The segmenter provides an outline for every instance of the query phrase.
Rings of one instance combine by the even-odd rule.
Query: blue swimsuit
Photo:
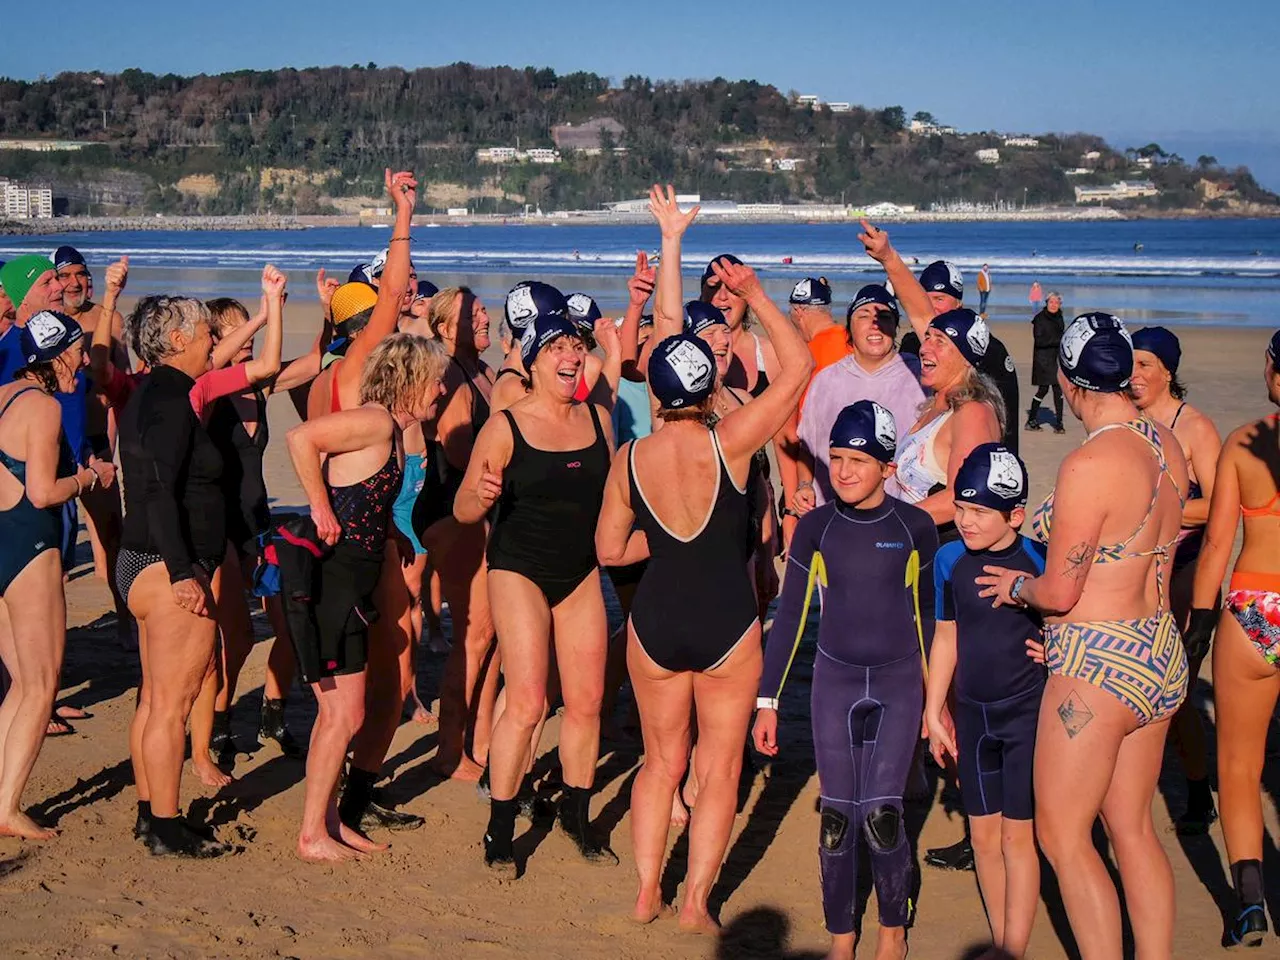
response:
[[[4,531],[3,545],[0,549],[0,595],[5,594],[18,575],[43,551],[60,549],[62,523],[60,507],[36,508],[28,498],[25,491],[25,461],[17,460],[0,449],[0,462],[16,480],[24,485],[22,496],[14,506],[0,512]],[[18,396],[37,388],[33,386],[16,391],[0,411],[1,419]]]

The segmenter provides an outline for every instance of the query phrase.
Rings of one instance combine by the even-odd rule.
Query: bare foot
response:
[[[344,844],[326,834],[321,837],[307,838],[300,835],[297,850],[299,858],[307,862],[317,863],[330,862],[340,862],[364,859],[364,854]]]
[[[677,828],[682,828],[688,825],[690,817],[687,810],[681,801],[679,791],[673,797],[670,820],[670,826]]]
[[[468,782],[476,782],[480,780],[484,768],[468,757],[463,757],[455,761],[443,761],[435,759],[428,762],[429,768],[438,775],[442,777]]]
[[[384,852],[390,849],[390,845],[374,842],[357,831],[351,829],[339,821],[338,835],[337,839],[343,844],[363,853],[371,853]]]
[[[208,757],[199,759],[192,757],[192,763],[193,769],[197,776],[204,785],[216,789],[221,789],[234,781],[233,777],[222,770]]]
[[[412,722],[425,725],[434,724],[437,722],[435,717],[422,703],[415,692],[411,692],[406,700],[406,707],[411,709],[411,718]]]
[[[687,808],[692,811],[696,805],[699,789],[697,781],[695,776],[691,770],[687,780],[679,792],[680,797]]]
[[[49,720],[46,727],[46,737],[53,737],[68,736],[74,734],[76,731],[69,723],[59,717],[55,713]]]
[[[651,891],[642,891],[638,896],[630,918],[636,923],[642,925],[650,923],[658,919],[672,916],[675,911],[669,904],[665,904],[662,900],[660,890],[655,889]]]
[[[875,955],[875,960],[903,960],[907,957],[908,949],[906,937],[906,931],[904,927],[881,927],[878,936]]]
[[[66,720],[81,720],[90,718],[90,714],[80,708],[69,705],[60,705],[55,708],[54,713],[56,717]]]
[[[679,927],[683,932],[701,935],[719,935],[721,927],[704,909],[697,911],[686,905],[679,914]]]
[[[15,811],[0,819],[0,836],[8,836],[34,840],[47,840],[52,839],[58,835],[58,831],[54,829],[41,827],[22,811]]]

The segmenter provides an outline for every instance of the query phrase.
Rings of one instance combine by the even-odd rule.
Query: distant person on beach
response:
[[[1044,298],[1041,283],[1037,280],[1032,283],[1029,293],[1029,302],[1038,310]]]
[[[978,313],[985,317],[987,313],[987,306],[992,287],[989,265],[984,263],[979,272],[977,278],[977,287],[980,298]]]
[[[1192,589],[1207,522],[1222,443],[1213,421],[1185,401],[1186,389],[1178,376],[1182,348],[1176,335],[1164,327],[1145,327],[1133,333],[1135,364],[1130,390],[1136,405],[1146,416],[1170,429],[1181,444],[1188,466],[1190,486],[1184,505],[1182,525],[1170,575],[1170,605],[1180,629],[1186,630],[1192,599]],[[1217,817],[1210,787],[1206,735],[1198,708],[1188,700],[1174,717],[1170,736],[1181,760],[1186,778],[1188,800],[1186,808],[1174,825],[1181,835],[1203,835]],[[1190,677],[1197,677],[1202,663],[1209,651],[1207,646],[1194,647],[1187,643]]]
[[[788,559],[784,589],[768,636],[752,740],[763,756],[778,755],[780,698],[804,633],[816,586],[820,592],[822,612],[812,677],[811,710],[813,747],[820,783],[819,859],[825,926],[833,938],[828,958],[853,958],[860,850],[865,842],[876,890],[880,927],[877,957],[906,956],[906,928],[912,918],[915,865],[904,816],[903,795],[921,734],[925,650],[933,640],[933,564],[938,547],[937,530],[929,514],[887,494],[885,481],[892,476],[897,448],[893,413],[871,400],[861,400],[841,411],[829,433],[829,482],[835,497],[800,520]]]
[[[1188,694],[1187,657],[1168,603],[1168,580],[1188,483],[1186,462],[1174,434],[1141,415],[1128,394],[1134,361],[1130,336],[1116,317],[1094,312],[1076,319],[1067,329],[1058,355],[1065,399],[1088,432],[1089,441],[1062,460],[1054,490],[1033,515],[1032,532],[1048,548],[1044,573],[1037,576],[996,563],[984,568],[981,595],[997,605],[1031,608],[1045,616],[1044,647],[1049,676],[1042,701],[1035,753],[1035,815],[1037,838],[1056,875],[1071,928],[1082,957],[1121,957],[1123,926],[1118,896],[1092,835],[1101,813],[1125,891],[1136,954],[1143,957],[1173,957],[1175,898],[1173,873],[1153,821],[1152,805],[1171,719]]]
[[[1032,321],[1033,333],[1032,384],[1038,389],[1028,411],[1025,429],[1032,431],[1040,431],[1040,405],[1052,389],[1055,415],[1053,426],[1054,432],[1060,434],[1065,432],[1063,421],[1063,392],[1058,380],[1058,352],[1065,326],[1062,310],[1062,296],[1056,292],[1050,292],[1045,307],[1036,314]]]
[[[1187,644],[1196,653],[1208,648],[1216,625],[1212,661],[1217,735],[1219,801],[1232,885],[1237,900],[1227,933],[1229,944],[1257,947],[1268,932],[1263,869],[1265,829],[1261,786],[1269,758],[1266,747],[1280,690],[1280,414],[1275,413],[1232,431],[1225,441],[1218,463],[1209,517],[1195,579]],[[1280,406],[1280,333],[1274,333],[1265,351],[1264,378],[1270,404]],[[1237,529],[1243,521],[1243,544],[1233,570],[1220,618],[1216,613],[1222,581],[1232,556]]]
[[[964,286],[962,274],[956,266],[946,261],[936,261],[926,266],[917,279],[891,244],[887,233],[864,220],[859,238],[867,253],[885,269],[889,284],[906,313],[913,329],[902,338],[899,348],[903,354],[919,353],[921,340],[935,316],[963,306]],[[993,381],[1003,400],[1004,408],[1002,420],[1005,426],[1002,442],[1016,454],[1020,439],[1017,421],[1019,406],[1019,386],[1014,362],[1003,342],[988,328],[988,343],[979,370]]]

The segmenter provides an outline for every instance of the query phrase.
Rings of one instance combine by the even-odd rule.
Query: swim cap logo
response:
[[[1075,370],[1079,363],[1086,345],[1096,332],[1094,328],[1087,322],[1076,322],[1070,327],[1063,336],[1060,347],[1060,357],[1063,364],[1068,370]]]
[[[852,448],[865,446],[867,441],[862,437],[854,437],[848,441],[848,446]]]
[[[963,279],[960,271],[952,262],[944,262],[948,272],[949,282],[954,289],[959,292],[963,292]]]
[[[529,324],[523,331],[520,338],[520,348],[522,356],[526,356],[533,347],[537,337],[537,333],[533,324]]]
[[[980,357],[985,355],[990,341],[990,330],[986,323],[980,316],[976,316],[966,335],[966,340],[973,351]]]
[[[584,294],[580,293],[575,293],[569,297],[567,302],[570,317],[576,320],[583,319],[589,315],[592,304],[591,298]]]
[[[1017,457],[1009,451],[999,450],[991,452],[987,484],[988,489],[1004,499],[1018,499],[1023,493],[1023,485],[1022,470]]]
[[[811,282],[807,278],[798,282],[793,289],[791,296],[792,301],[807,301],[812,298]]]
[[[693,344],[679,341],[664,359],[666,363],[679,379],[686,392],[695,393],[703,391],[710,385],[714,370],[714,365],[708,362],[705,355]]]
[[[1015,371],[1015,365],[1013,359],[1011,355],[1006,356],[1005,364],[1004,364],[1007,371],[1011,373]]]
[[[368,273],[373,278],[379,278],[383,272],[385,267],[389,251],[384,248],[373,260],[369,266]]]
[[[874,424],[876,441],[887,451],[892,452],[896,450],[896,426],[892,413],[880,404],[873,402]]]
[[[507,296],[505,309],[509,324],[514,327],[525,326],[537,315],[537,308],[533,298],[532,290],[527,286],[518,286],[510,291]]]
[[[27,323],[26,328],[39,350],[43,351],[55,346],[61,342],[66,332],[65,327],[59,319],[47,311],[43,311],[31,317]]]
[[[967,488],[961,491],[961,496],[966,498],[970,498],[976,496],[978,491],[974,488]]]

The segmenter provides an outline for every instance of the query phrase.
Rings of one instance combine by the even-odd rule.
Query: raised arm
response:
[[[618,390],[623,364],[622,346],[617,327],[612,318],[602,318],[595,323],[594,328],[595,339],[606,354],[595,384],[588,400],[604,408],[606,414],[610,414],[616,404]]]
[[[454,517],[460,524],[480,523],[501,496],[504,470],[511,458],[513,447],[513,438],[506,416],[491,416],[479,432],[472,450],[466,473],[454,500]]]
[[[220,339],[213,349],[210,364],[212,370],[220,370],[227,367],[243,347],[252,340],[265,325],[267,320],[266,313],[258,313]]]
[[[389,169],[385,171],[385,185],[396,212],[387,261],[379,284],[378,297],[369,322],[361,334],[354,339],[337,370],[333,390],[358,386],[367,358],[380,341],[396,330],[403,298],[410,276],[410,230],[416,195],[417,182],[410,172],[399,172],[393,175]]]
[[[269,263],[264,268],[262,276],[262,287],[266,310],[266,326],[267,334],[263,349],[259,356],[248,360],[246,364],[249,381],[255,384],[272,379],[280,372],[283,332],[283,307],[287,282],[285,274]]]
[[[641,371],[647,371],[648,359],[654,347],[668,337],[678,334],[683,330],[684,320],[681,260],[682,237],[701,209],[698,205],[685,214],[679,210],[674,189],[670,184],[665,189],[655,184],[650,191],[649,208],[661,231],[661,258],[657,273],[657,287],[654,314],[654,332],[642,350],[638,366]]]
[[[101,388],[109,381],[114,360],[117,355],[113,341],[113,326],[111,322],[99,322],[95,327],[89,351],[90,363],[90,374],[95,384]],[[105,278],[106,288],[102,302],[102,314],[104,318],[112,318],[116,313],[117,301],[127,282],[128,272],[128,256],[107,267]]]
[[[634,274],[628,281],[629,301],[622,323],[618,329],[622,355],[622,376],[631,381],[643,382],[645,377],[639,366],[639,330],[645,306],[653,295],[656,284],[656,269],[649,266],[647,254],[643,251],[637,251]]]
[[[802,334],[778,309],[766,295],[755,272],[745,265],[717,262],[712,265],[714,273],[732,292],[745,299],[766,330],[778,358],[779,373],[759,397],[728,414],[716,428],[726,456],[735,467],[737,476],[745,476],[746,461],[779,431],[797,405],[813,369],[814,362]]]
[[[934,315],[932,305],[926,293],[916,277],[890,243],[888,233],[875,227],[868,220],[861,220],[863,231],[857,238],[862,242],[867,253],[883,267],[897,297],[906,313],[914,331],[922,339]]]

